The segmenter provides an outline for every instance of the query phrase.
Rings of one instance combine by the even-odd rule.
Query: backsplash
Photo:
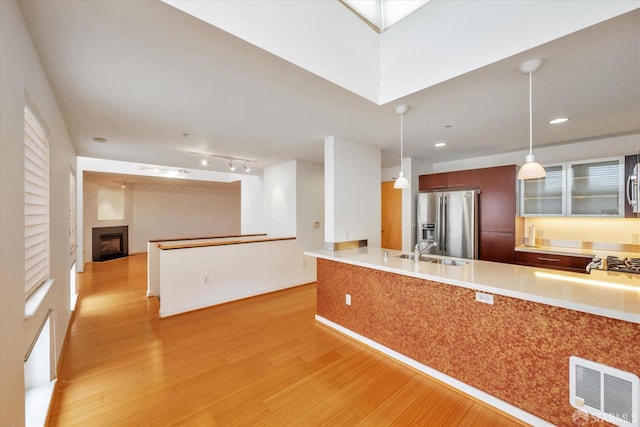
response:
[[[531,225],[536,225],[536,244],[546,246],[579,248],[581,247],[601,258],[605,258],[609,255],[624,257],[638,258],[640,253],[640,220],[620,218],[562,218],[526,217],[524,223],[524,229],[528,230]]]
[[[528,230],[531,225],[535,225],[537,233],[538,240],[565,240],[591,242],[612,243],[630,245],[640,245],[640,220],[635,219],[615,218],[567,218],[525,217],[525,230]]]

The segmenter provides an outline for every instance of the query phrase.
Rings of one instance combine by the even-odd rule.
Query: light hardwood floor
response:
[[[158,299],[146,297],[146,255],[142,254],[103,263],[88,264],[85,272],[79,275],[80,297],[60,370],[48,425],[112,426],[117,425],[258,426],[353,426],[411,425],[416,426],[515,426],[520,424],[374,351],[315,322],[315,284],[307,285],[164,319],[158,319]]]

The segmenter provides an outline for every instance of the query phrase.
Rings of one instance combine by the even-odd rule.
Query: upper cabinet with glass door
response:
[[[570,162],[560,164],[544,165],[547,174],[545,178],[521,181],[520,204],[520,215],[525,216],[559,216],[620,217],[624,215],[624,157]]]
[[[568,215],[575,216],[596,216],[619,217],[624,216],[624,157],[611,158],[567,163]]]
[[[521,202],[520,211],[522,216],[566,216],[566,190],[565,164],[559,164],[557,165],[545,165],[546,177],[521,181]]]

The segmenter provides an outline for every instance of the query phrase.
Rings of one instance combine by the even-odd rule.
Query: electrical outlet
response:
[[[488,304],[493,304],[493,296],[494,295],[485,293],[479,292],[475,292],[475,297],[476,301]]]
[[[346,305],[351,306],[351,296],[350,294],[346,294],[345,297],[345,301]]]
[[[207,275],[205,275],[203,280],[205,284],[208,284],[209,282],[209,276]]]
[[[631,239],[632,243],[639,244],[640,244],[640,234],[636,233],[632,233],[631,235]]]

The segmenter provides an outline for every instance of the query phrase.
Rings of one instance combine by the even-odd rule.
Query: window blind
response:
[[[70,247],[70,251],[73,252],[77,245],[77,236],[76,232],[77,228],[76,223],[76,176],[73,170],[70,170],[69,181],[69,199],[70,203],[69,208],[69,225]]]
[[[25,137],[24,141],[25,151],[24,198],[25,232],[25,298],[29,296],[36,288],[49,278],[49,142],[45,131],[29,108],[25,106]]]

